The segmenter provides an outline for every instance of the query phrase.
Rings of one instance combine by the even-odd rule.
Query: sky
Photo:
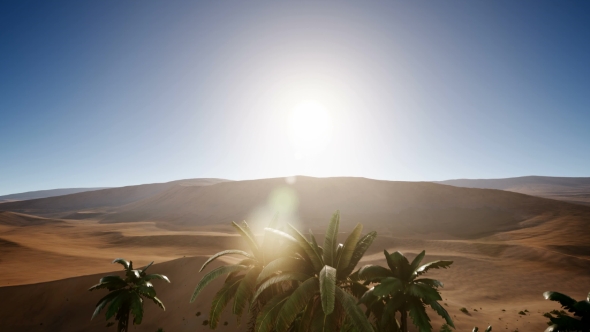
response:
[[[590,2],[586,1],[266,1],[42,1],[10,0],[0,2],[0,195],[52,188],[120,186],[191,178],[212,177],[238,180],[296,175],[325,176],[358,176],[385,180],[430,181],[460,178],[499,178],[530,175],[590,177]],[[307,115],[298,120],[292,120],[302,106]]]

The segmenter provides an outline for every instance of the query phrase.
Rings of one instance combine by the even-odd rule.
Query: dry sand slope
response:
[[[152,259],[159,263],[152,269],[170,275],[173,284],[156,284],[168,309],[161,313],[149,302],[146,320],[137,331],[155,331],[159,326],[168,331],[192,331],[209,329],[201,325],[208,313],[208,305],[213,289],[203,295],[200,303],[189,305],[188,298],[201,276],[197,272],[205,257],[219,250],[244,247],[228,225],[230,221],[246,219],[261,228],[277,210],[281,213],[280,218],[321,233],[334,209],[341,209],[343,233],[350,230],[356,222],[364,222],[366,231],[375,230],[380,234],[362,264],[374,261],[382,263],[382,249],[400,250],[412,257],[422,249],[427,249],[427,259],[447,258],[456,261],[451,269],[432,273],[445,283],[443,298],[460,331],[491,323],[495,330],[543,331],[545,319],[540,314],[558,306],[542,299],[542,292],[548,290],[562,291],[581,299],[590,291],[590,224],[590,208],[556,201],[496,190],[459,188],[437,184],[378,181],[358,178],[340,178],[322,179],[300,177],[291,185],[280,179],[228,182],[196,187],[176,186],[125,205],[116,203],[109,195],[122,195],[112,190],[78,194],[24,202],[0,204],[16,211],[36,211],[44,215],[63,215],[66,219],[36,217],[14,212],[0,212],[0,287],[0,331],[106,331],[103,321],[89,322],[95,302],[103,293],[91,293],[84,291],[99,279],[99,275],[83,276],[117,270],[110,262],[114,257],[124,257],[142,265]],[[93,199],[112,204],[100,211],[87,211]],[[227,316],[228,325],[219,330],[237,330],[233,318]],[[520,317],[516,312],[528,309],[531,315]],[[442,322],[432,314],[436,331]],[[470,315],[461,314],[460,307],[469,308]],[[72,219],[75,215],[85,215],[83,220]],[[197,310],[204,315],[195,317]]]

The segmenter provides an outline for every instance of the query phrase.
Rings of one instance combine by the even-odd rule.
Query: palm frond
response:
[[[443,317],[448,325],[454,328],[455,328],[454,324],[450,316],[446,310],[437,302],[435,301],[431,301],[433,302],[428,303],[432,308],[434,310],[442,317]]]
[[[240,250],[226,250],[219,252],[209,258],[203,265],[199,271],[200,272],[202,272],[205,268],[205,267],[216,259],[222,256],[227,255],[241,255],[246,257],[247,258],[254,259],[254,256],[251,255],[244,251]]]
[[[111,292],[99,300],[98,302],[91,318],[92,319],[99,314],[102,309],[110,302],[115,298],[125,291],[126,290],[118,290]]]
[[[137,293],[133,292],[130,295],[130,309],[131,313],[134,317],[133,322],[133,324],[137,325],[141,324],[143,317],[144,310],[143,309],[143,300]]]
[[[387,277],[382,279],[379,284],[374,287],[373,294],[376,296],[381,297],[395,293],[402,289],[403,287],[402,281],[394,277]]]
[[[293,234],[293,236],[312,264],[315,270],[318,271],[322,269],[324,265],[323,260],[321,256],[317,250],[312,246],[310,242],[305,239],[305,238],[296,228],[289,224],[287,224]]]
[[[123,266],[125,269],[129,269],[130,267],[130,262],[122,258],[117,258],[111,263],[117,263],[123,265]]]
[[[410,265],[411,265],[410,270],[413,272],[411,273],[415,273],[420,264],[423,259],[425,255],[425,251],[424,249],[421,253],[416,256]]]
[[[270,332],[274,326],[277,316],[277,314],[280,310],[282,306],[287,300],[290,294],[287,292],[274,297],[265,305],[259,313],[256,320],[255,328],[254,332]]]
[[[269,277],[278,272],[302,271],[302,269],[307,270],[304,265],[307,265],[304,260],[292,257],[280,257],[267,264],[262,270],[258,276],[256,283],[259,284],[265,279]]]
[[[244,308],[249,301],[253,294],[255,290],[256,285],[256,281],[261,269],[261,268],[257,266],[250,269],[246,274],[240,283],[237,289],[235,294],[233,306],[232,311],[237,317],[239,323]]]
[[[430,269],[434,269],[447,268],[454,262],[452,261],[441,260],[437,261],[434,261],[423,265],[416,270],[416,274],[419,276],[425,273]]]
[[[335,265],[339,273],[337,278],[341,279],[345,278],[348,274],[344,274],[347,268],[351,261],[351,259],[361,236],[363,227],[362,224],[358,223],[350,234],[345,241],[340,254],[337,261]]]
[[[338,235],[340,216],[339,211],[336,211],[333,215],[329,224],[324,238],[323,255],[324,264],[335,267],[335,261],[336,251],[338,243],[337,239]]]
[[[362,267],[359,271],[358,275],[359,279],[363,280],[372,281],[377,281],[387,277],[393,277],[393,273],[390,270],[378,265],[367,265]]]
[[[358,263],[364,255],[367,249],[370,247],[377,235],[376,231],[372,231],[364,236],[357,242],[348,266],[347,268],[341,269],[341,274],[339,274],[339,278],[344,278],[344,276],[350,275],[355,268]]]
[[[151,274],[144,276],[142,279],[146,281],[148,281],[154,279],[158,279],[166,281],[168,283],[170,283],[171,282],[167,276],[160,274]]]
[[[211,329],[215,329],[219,321],[221,314],[235,293],[240,284],[243,279],[243,275],[230,281],[223,286],[217,293],[213,299],[212,302],[209,318],[209,325]]]
[[[253,303],[259,297],[261,293],[269,287],[275,284],[286,281],[303,281],[307,280],[310,276],[306,274],[295,272],[286,272],[268,279],[258,286],[257,290],[251,301]]]
[[[276,331],[278,332],[287,331],[292,324],[297,315],[303,311],[310,300],[317,292],[319,288],[318,278],[312,277],[305,281],[294,290],[282,307],[278,314],[276,322]]]
[[[574,299],[564,294],[558,292],[554,292],[548,291],[543,293],[543,295],[545,299],[558,302],[564,308],[570,312],[574,312],[575,310],[574,305],[578,302]]]
[[[423,300],[425,303],[429,303],[433,301],[438,301],[443,300],[437,290],[427,285],[423,284],[416,283],[412,283],[407,289],[408,293],[418,298]]]
[[[410,316],[414,324],[420,332],[432,332],[432,327],[430,323],[430,319],[427,314],[424,305],[420,301],[416,299],[412,299],[411,301],[408,301],[409,316]]]
[[[347,317],[353,326],[359,331],[372,331],[372,327],[362,311],[361,311],[360,307],[356,305],[356,300],[348,293],[344,291],[340,288],[336,286],[335,292],[336,298],[346,313]]]
[[[232,225],[240,234],[249,246],[252,252],[255,257],[260,257],[260,252],[258,244],[255,238],[251,232],[244,220],[242,227],[236,223],[232,221]],[[245,223],[245,227],[244,229],[244,225]]]
[[[211,282],[218,277],[224,274],[229,273],[240,270],[246,270],[248,266],[238,265],[231,265],[229,266],[222,266],[215,269],[211,271],[207,274],[200,280],[193,293],[190,300],[190,303],[194,302],[199,293]]]
[[[335,299],[336,277],[336,269],[326,264],[322,269],[319,274],[320,296],[321,296],[322,306],[325,315],[329,315],[333,312],[334,308]]]

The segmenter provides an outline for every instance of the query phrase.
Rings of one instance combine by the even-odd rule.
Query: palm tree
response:
[[[430,305],[439,315],[443,317],[448,325],[455,327],[447,311],[436,301],[442,300],[437,288],[444,286],[440,281],[426,278],[418,278],[431,269],[447,268],[454,262],[450,261],[435,261],[419,266],[425,255],[424,250],[410,263],[406,257],[398,251],[391,254],[384,250],[385,256],[389,269],[376,265],[367,265],[361,268],[358,272],[359,279],[364,280],[368,283],[379,283],[367,291],[362,297],[360,301],[372,309],[377,302],[385,305],[382,312],[372,311],[378,320],[378,327],[383,331],[408,331],[407,317],[408,313],[420,332],[428,332],[432,331],[430,320],[425,310],[425,305]],[[401,325],[395,318],[396,311],[400,313]]]
[[[232,298],[234,299],[232,309],[232,313],[236,315],[239,323],[245,307],[249,303],[256,289],[256,281],[265,264],[281,253],[274,246],[274,237],[265,237],[261,246],[258,242],[245,220],[241,226],[234,222],[232,224],[250,248],[251,253],[241,250],[228,250],[222,251],[210,257],[201,268],[199,272],[203,271],[209,264],[218,258],[227,255],[239,255],[245,257],[236,264],[231,265],[221,266],[207,273],[198,283],[189,302],[194,302],[200,292],[210,283],[221,275],[228,275],[222,287],[213,299],[209,319],[209,325],[213,330],[217,327],[221,314]],[[256,314],[261,305],[265,303],[265,298],[260,298],[258,302],[254,303],[251,307],[252,317],[250,325],[253,325]],[[277,220],[275,216],[270,226],[275,226]]]
[[[155,290],[150,280],[155,279],[160,279],[170,283],[170,281],[165,275],[157,274],[146,274],[146,270],[154,263],[152,262],[144,267],[134,270],[132,261],[127,261],[121,258],[117,258],[111,263],[118,263],[124,266],[125,272],[125,278],[113,275],[106,276],[100,279],[99,283],[91,287],[89,291],[105,288],[111,292],[100,299],[93,314],[91,319],[98,315],[101,310],[109,303],[106,313],[106,318],[107,322],[114,315],[118,323],[117,332],[127,332],[129,329],[129,319],[131,313],[134,317],[133,324],[140,325],[143,317],[143,299],[144,297],[153,301],[160,307],[165,310],[164,304],[157,298]]]
[[[575,316],[572,317],[563,311],[559,312],[555,311],[545,314],[551,321],[547,324],[552,324],[544,331],[549,332],[580,331],[585,332],[590,331],[590,293],[586,299],[587,300],[578,301],[562,293],[548,291],[543,294],[546,299],[559,302],[562,307]]]
[[[351,273],[375,238],[376,231],[361,237],[362,225],[358,224],[343,244],[339,244],[337,239],[340,217],[338,210],[333,216],[326,232],[323,247],[320,247],[310,230],[310,240],[289,224],[289,234],[276,229],[268,228],[266,230],[281,237],[286,244],[296,245],[291,253],[278,258],[266,265],[257,278],[258,287],[254,299],[270,289],[275,289],[275,295],[259,312],[255,326],[255,332],[278,331],[372,331],[371,325],[357,304],[357,300],[351,293],[360,297],[368,288],[357,282]]]

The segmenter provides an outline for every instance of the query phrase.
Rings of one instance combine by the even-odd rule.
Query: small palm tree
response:
[[[546,299],[558,302],[565,309],[574,315],[574,318],[562,311],[561,312],[553,311],[546,315],[550,320],[550,326],[544,331],[549,332],[556,332],[575,331],[590,332],[590,293],[586,299],[587,300],[578,301],[562,293],[548,291],[543,294]]]
[[[278,255],[280,255],[280,251],[274,245],[274,238],[265,236],[262,245],[258,243],[254,235],[245,221],[243,221],[241,226],[234,222],[232,224],[250,248],[251,253],[240,250],[227,250],[219,252],[208,259],[201,268],[199,272],[203,271],[209,264],[218,258],[225,255],[239,255],[245,257],[236,264],[223,266],[216,268],[205,275],[198,283],[189,302],[194,302],[200,292],[210,283],[221,275],[228,275],[224,284],[213,299],[209,319],[209,324],[210,328],[215,329],[218,325],[221,314],[233,297],[234,300],[232,308],[232,313],[236,315],[239,323],[244,310],[247,304],[251,302],[252,297],[256,289],[256,281],[264,266]],[[260,298],[257,302],[252,305],[250,309],[252,313],[251,325],[253,325],[256,314],[260,306],[264,304],[266,299]],[[276,226],[277,220],[275,217],[269,226]]]
[[[264,267],[257,279],[258,286],[254,299],[270,289],[276,289],[275,295],[262,309],[258,315],[255,327],[256,332],[287,331],[372,331],[372,327],[360,308],[356,305],[357,301],[351,293],[360,297],[368,288],[357,282],[351,273],[377,235],[374,231],[362,237],[362,225],[358,224],[343,244],[339,244],[337,238],[340,216],[338,211],[333,216],[326,232],[323,247],[319,246],[312,233],[309,240],[290,224],[289,233],[267,227],[267,231],[278,235],[288,244],[295,245],[293,252],[276,259]]]
[[[131,313],[134,316],[133,323],[137,325],[141,323],[143,316],[143,299],[144,297],[153,301],[160,307],[165,310],[164,304],[156,296],[156,292],[150,280],[155,279],[160,279],[169,283],[170,281],[165,275],[157,274],[146,274],[146,270],[154,263],[152,262],[143,268],[133,269],[132,261],[127,261],[121,258],[117,258],[112,262],[123,265],[125,272],[125,278],[113,275],[106,276],[100,279],[99,284],[92,286],[89,291],[105,288],[111,292],[100,299],[93,314],[91,319],[98,315],[105,306],[110,303],[106,312],[106,318],[107,322],[113,315],[118,322],[117,332],[127,332],[129,329],[129,318]]]
[[[407,317],[408,312],[419,332],[431,332],[432,328],[429,318],[425,310],[425,305],[430,305],[439,315],[443,317],[448,325],[455,327],[448,313],[437,301],[442,300],[437,288],[444,286],[440,281],[426,278],[418,278],[431,269],[447,268],[454,262],[450,261],[436,261],[421,265],[420,264],[425,255],[424,250],[410,263],[406,257],[398,251],[390,255],[385,249],[384,253],[389,269],[376,265],[368,265],[361,268],[358,272],[359,279],[364,280],[368,283],[379,283],[367,291],[362,297],[360,301],[372,309],[375,303],[381,303],[385,305],[382,311],[372,311],[378,321],[378,327],[383,331],[408,331]],[[396,311],[400,313],[401,325],[395,318]]]

